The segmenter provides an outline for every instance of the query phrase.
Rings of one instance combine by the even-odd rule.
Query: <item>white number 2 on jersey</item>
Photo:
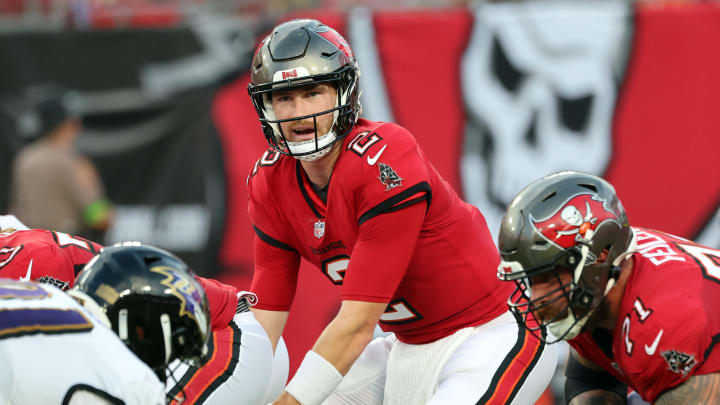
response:
[[[402,298],[390,302],[386,310],[380,318],[381,322],[393,324],[400,324],[421,319],[423,318]],[[328,277],[333,284],[341,285],[350,262],[350,258],[345,255],[340,255],[326,260],[321,263],[322,272]]]

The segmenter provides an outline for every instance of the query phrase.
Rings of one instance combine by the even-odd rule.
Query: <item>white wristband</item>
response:
[[[342,381],[343,377],[337,369],[320,355],[310,350],[307,353],[292,379],[285,389],[290,394],[299,402],[303,405],[319,405],[328,397]]]

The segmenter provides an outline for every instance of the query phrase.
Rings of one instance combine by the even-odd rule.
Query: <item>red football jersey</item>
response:
[[[250,217],[257,234],[262,241],[302,256],[319,268],[331,283],[343,285],[342,299],[388,303],[388,308],[379,321],[384,330],[393,331],[400,340],[409,343],[427,343],[446,336],[461,328],[486,322],[507,311],[506,300],[513,286],[498,280],[496,273],[499,257],[484,219],[476,207],[462,201],[448,183],[442,179],[409,132],[396,124],[359,120],[355,128],[343,141],[342,150],[332,172],[325,204],[314,192],[298,160],[271,150],[266,151],[253,169],[248,179]],[[403,273],[398,285],[387,282],[387,275],[370,272],[346,274],[361,225],[372,218],[390,213],[416,203],[426,205],[426,212],[408,267],[394,270]],[[296,286],[298,266],[263,269],[256,266],[252,289],[260,299],[255,308],[288,311]],[[379,262],[383,257],[370,258]]]
[[[717,314],[720,307],[720,251],[701,246],[687,240],[659,232],[640,228],[633,228],[638,244],[638,253],[633,255],[634,267],[626,285],[612,341],[612,357],[605,354],[587,331],[568,342],[582,356],[591,360],[637,391],[646,401],[654,402],[659,395],[683,382],[693,375],[709,374],[720,371],[720,350],[714,349],[715,343],[720,336],[720,318]]]
[[[69,235],[65,233],[36,229],[0,233],[0,277],[16,279],[26,278],[53,285],[64,290],[73,287],[76,274],[80,272],[86,263],[103,247],[83,238]]]

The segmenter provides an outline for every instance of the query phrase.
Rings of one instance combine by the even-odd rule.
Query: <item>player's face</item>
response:
[[[280,120],[300,117],[325,111],[335,107],[337,99],[336,89],[332,85],[324,84],[317,84],[290,90],[273,92],[271,99],[272,105],[277,119]],[[333,123],[333,113],[329,112],[313,118],[308,118],[301,120],[280,123],[283,135],[291,142],[303,141],[316,138],[315,119],[317,123],[317,137],[321,136],[329,132]]]
[[[559,267],[553,271],[535,276],[530,279],[531,285],[531,302],[536,300],[534,314],[539,322],[546,323],[562,319],[567,315],[568,305],[569,303],[567,299],[572,278],[571,270]]]

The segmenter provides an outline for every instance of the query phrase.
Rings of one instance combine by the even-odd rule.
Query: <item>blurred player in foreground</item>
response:
[[[411,134],[399,125],[357,119],[360,112],[357,62],[348,44],[335,30],[315,20],[295,20],[279,25],[261,43],[252,62],[249,91],[270,148],[262,155],[249,177],[249,211],[256,234],[254,279],[251,288],[261,298],[253,310],[274,343],[282,334],[297,285],[300,256],[311,262],[335,285],[342,285],[342,304],[339,312],[314,344],[276,404],[318,404],[329,398],[329,403],[375,404],[420,404],[533,403],[548,385],[556,363],[555,351],[524,330],[507,310],[505,302],[512,290],[494,277],[499,258],[483,216],[476,208],[462,201],[427,159]],[[377,323],[392,336],[371,340]]]
[[[567,367],[566,400],[571,404],[597,403],[624,404],[629,386],[646,401],[656,404],[720,404],[720,350],[715,347],[720,338],[720,251],[662,232],[630,226],[625,211],[612,186],[599,177],[577,172],[561,172],[537,180],[520,192],[507,209],[499,234],[499,245],[502,261],[497,271],[500,279],[516,282],[517,289],[509,301],[512,310],[525,321],[529,330],[540,333],[535,319],[550,330],[551,341],[567,340],[573,350]]]
[[[195,280],[200,284],[208,297],[211,328],[208,353],[204,356],[204,366],[176,361],[169,368],[173,376],[168,375],[166,390],[174,402],[218,404],[265,404],[280,393],[287,379],[289,366],[286,347],[282,341],[274,357],[267,335],[248,309],[256,300],[254,294],[239,291],[233,287],[216,281],[195,276]],[[67,289],[74,285],[76,274],[103,248],[96,243],[60,232],[35,229],[15,230],[0,231],[0,277],[39,281]],[[187,271],[187,266],[178,258],[163,250],[144,245],[128,244],[126,246],[105,248],[92,263],[93,268],[121,268],[126,272],[149,270],[158,261],[171,263],[173,267]],[[11,217],[0,218],[0,225],[26,228],[13,221]]]
[[[200,286],[191,275],[171,266],[133,271],[91,268],[81,275],[78,286],[66,294],[55,287],[34,282],[0,279],[0,399],[0,403],[19,404],[82,403],[105,404],[129,403],[158,405],[165,403],[164,383],[165,369],[171,360],[199,362],[209,334],[209,316],[207,300]]]

